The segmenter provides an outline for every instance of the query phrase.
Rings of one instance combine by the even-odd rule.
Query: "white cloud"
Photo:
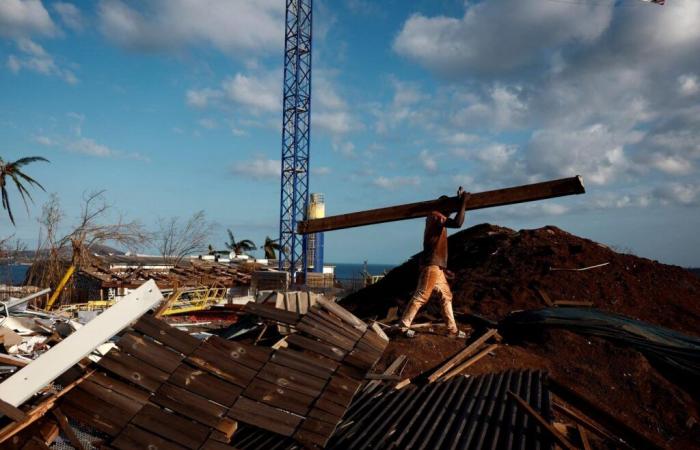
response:
[[[352,142],[348,141],[342,141],[335,138],[332,142],[332,149],[347,158],[356,158],[357,156],[355,150],[355,146]]]
[[[72,71],[63,67],[59,66],[55,60],[42,46],[27,38],[20,38],[16,40],[17,48],[21,54],[17,55],[12,54],[8,56],[7,65],[10,70],[14,73],[18,73],[22,70],[26,70],[49,76],[56,76],[62,79],[69,84],[73,85],[80,82]]]
[[[425,170],[429,172],[434,173],[438,170],[438,165],[433,152],[423,149],[419,154],[419,159],[422,166]]]
[[[396,52],[434,71],[451,76],[468,73],[485,73],[503,71],[536,62],[545,55],[547,49],[554,49],[570,43],[595,41],[607,28],[611,20],[614,4],[606,2],[577,3],[574,12],[571,4],[533,0],[491,0],[479,3],[465,2],[465,14],[460,18],[443,16],[427,17],[421,14],[414,14],[407,20],[393,43],[393,47]]]
[[[511,162],[512,158],[516,152],[516,148],[513,146],[494,143],[483,148],[477,151],[476,158],[487,166],[492,171],[500,171],[506,169]]]
[[[624,150],[625,145],[639,142],[644,135],[633,131],[619,133],[602,124],[596,124],[579,130],[559,129],[537,130],[530,141],[526,161],[528,169],[534,174],[539,174],[548,177],[572,176],[578,174],[583,175],[587,182],[600,185],[609,184],[633,168]]]
[[[236,162],[231,166],[230,171],[234,175],[259,181],[276,179],[279,180],[281,172],[281,164],[280,160],[268,159],[261,157],[256,157],[255,159]]]
[[[208,129],[214,129],[218,127],[218,123],[215,119],[209,118],[203,118],[198,120],[198,124],[202,127]]]
[[[446,143],[446,144],[458,146],[477,142],[481,139],[478,135],[461,132],[454,132],[442,138],[442,142]]]
[[[101,0],[98,10],[101,31],[109,39],[126,48],[141,51],[161,51],[176,50],[189,46],[207,44],[227,53],[238,55],[249,55],[261,52],[280,51],[283,43],[284,3],[274,0],[153,0],[138,2],[139,10],[120,0]]]
[[[46,146],[52,146],[56,144],[53,139],[47,136],[39,135],[40,136],[36,136],[33,138],[35,142],[41,145]]]
[[[53,147],[65,150],[74,153],[92,157],[102,158],[131,159],[146,162],[151,161],[148,157],[136,152],[126,152],[114,149],[92,138],[82,136],[82,126],[85,120],[84,115],[71,112],[67,114],[70,120],[74,122],[71,132],[72,135],[66,136],[51,137],[44,135],[37,135],[32,138],[38,144],[48,147]]]
[[[420,178],[415,176],[397,176],[393,177],[379,176],[372,181],[372,184],[377,187],[388,190],[395,190],[402,187],[412,186],[416,186],[420,184]]]
[[[528,111],[528,106],[525,100],[520,97],[523,95],[521,86],[508,86],[497,83],[488,89],[482,99],[475,96],[466,96],[466,105],[455,113],[451,119],[456,126],[478,126],[498,131],[512,129],[521,127]]]
[[[200,108],[204,108],[208,106],[212,101],[221,98],[223,93],[219,90],[208,88],[199,90],[193,89],[186,91],[186,103],[190,106]]]
[[[95,140],[88,138],[81,138],[69,144],[69,149],[75,152],[90,156],[105,157],[111,157],[115,156],[115,152],[105,145],[97,143]]]
[[[678,81],[678,88],[680,93],[685,96],[691,96],[697,94],[700,90],[700,84],[697,75],[686,74],[679,76]]]
[[[314,102],[314,110],[315,107],[316,102],[320,108],[334,110],[347,108],[346,103],[337,91],[336,87],[330,79],[321,72],[319,76],[315,76],[313,82],[313,89],[312,102]]]
[[[2,0],[0,3],[0,35],[8,37],[25,37],[35,34],[39,34],[47,36],[55,35],[58,31],[49,14],[40,0]]]
[[[654,190],[653,195],[663,204],[673,204],[685,206],[697,206],[700,202],[700,185],[687,183],[669,183],[664,185],[659,186]]]
[[[360,126],[349,112],[345,111],[340,111],[326,112],[321,111],[312,113],[312,126],[318,130],[326,132],[332,135],[339,135],[346,134],[352,131],[360,128]]]
[[[84,28],[84,20],[80,11],[74,4],[65,2],[57,2],[52,5],[53,8],[59,16],[63,24],[67,27],[75,31],[82,31]]]
[[[113,149],[90,138],[80,137],[66,144],[67,149],[75,153],[101,158],[132,159],[147,162],[151,161],[149,158],[139,153],[133,152],[129,153]]]
[[[695,171],[691,162],[684,158],[677,155],[670,155],[654,154],[652,157],[652,166],[661,171],[671,175],[687,175]]]
[[[328,175],[332,173],[332,169],[329,167],[325,166],[322,166],[318,167],[312,167],[311,170],[311,174],[314,175],[319,176],[323,176]]]
[[[222,84],[222,88],[227,97],[231,100],[239,104],[259,110],[269,112],[277,112],[281,110],[281,83],[279,74],[275,71],[259,75],[245,75],[238,73],[232,78],[225,80]]]

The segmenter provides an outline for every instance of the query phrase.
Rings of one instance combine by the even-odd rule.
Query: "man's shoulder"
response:
[[[431,221],[438,221],[442,222],[446,220],[448,218],[447,217],[438,211],[433,211],[427,216],[426,220]]]

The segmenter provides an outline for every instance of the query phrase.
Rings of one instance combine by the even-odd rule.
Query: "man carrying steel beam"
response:
[[[454,218],[450,218],[451,211],[433,211],[426,219],[423,244],[423,253],[420,259],[420,274],[417,287],[409,304],[403,315],[400,325],[409,337],[413,337],[414,333],[410,328],[411,324],[421,307],[427,303],[433,292],[437,291],[440,296],[441,313],[446,324],[450,336],[464,338],[466,337],[464,332],[458,330],[454,317],[452,305],[452,295],[445,273],[447,269],[448,253],[447,228],[461,228],[464,221],[466,208],[470,195],[460,186],[458,190],[458,196],[461,200],[461,206]],[[444,196],[440,198],[448,198]]]

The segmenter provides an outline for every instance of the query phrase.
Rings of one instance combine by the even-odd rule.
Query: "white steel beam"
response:
[[[102,344],[128,326],[161,301],[163,296],[153,280],[149,280],[134,291],[124,297],[114,305],[73,333],[64,340],[43,354],[0,384],[0,399],[16,407],[20,405]]]

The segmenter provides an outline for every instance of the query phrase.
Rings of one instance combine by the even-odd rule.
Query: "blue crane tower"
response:
[[[297,223],[305,219],[309,205],[309,175],[311,98],[312,0],[286,0],[286,14],[284,64],[281,176],[280,226],[280,242],[279,269],[289,271],[292,275],[292,280],[296,281],[298,272],[306,273],[308,261],[306,256],[307,238],[296,234]]]

